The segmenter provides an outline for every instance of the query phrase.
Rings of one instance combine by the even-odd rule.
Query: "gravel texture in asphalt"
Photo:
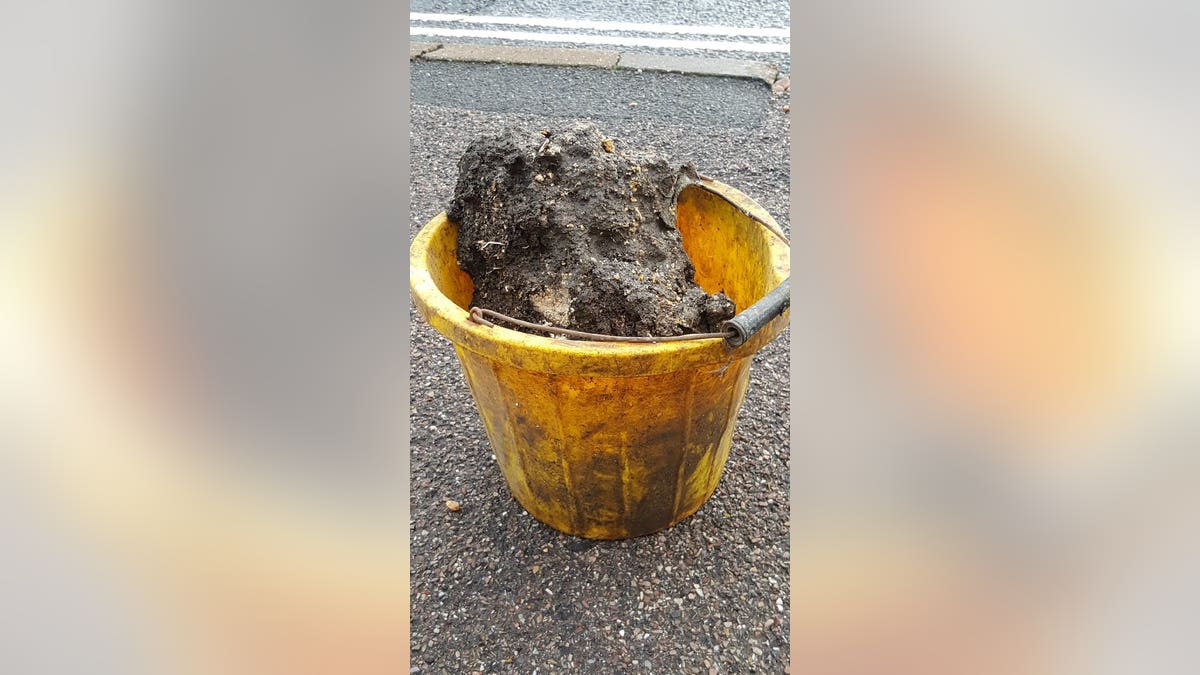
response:
[[[631,540],[599,543],[562,534],[531,518],[511,496],[493,455],[452,346],[418,317],[410,305],[413,321],[411,352],[411,636],[413,673],[515,672],[780,673],[788,668],[788,579],[789,365],[787,332],[755,356],[749,390],[737,423],[731,455],[716,493],[697,514],[665,532]],[[590,119],[611,135],[667,155],[677,162],[694,161],[700,170],[749,194],[788,228],[789,195],[787,94],[773,96],[766,86],[743,81],[661,74],[444,63],[412,64],[411,234],[446,207],[454,189],[457,159],[475,135],[505,124]],[[699,112],[669,105],[671,101],[705,100]],[[632,111],[629,101],[661,101]],[[736,102],[731,113],[721,103]]]

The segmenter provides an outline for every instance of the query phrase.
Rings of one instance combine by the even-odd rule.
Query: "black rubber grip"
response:
[[[721,325],[722,330],[733,332],[730,336],[726,337],[726,343],[731,347],[737,347],[743,344],[768,323],[790,307],[790,294],[789,279],[785,279],[778,286],[757,302]]]

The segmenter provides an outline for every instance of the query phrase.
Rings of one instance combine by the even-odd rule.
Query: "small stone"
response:
[[[602,145],[604,149],[607,153],[612,153],[616,150],[614,144],[612,140],[607,138],[602,140]]]
[[[534,178],[535,181],[540,183],[544,181],[545,177],[541,174],[537,174]]]
[[[790,105],[783,105],[782,109],[784,113],[790,113]]]
[[[629,107],[637,107],[638,103],[636,101],[633,101],[629,102]]]
[[[454,500],[446,500],[445,505],[448,510],[452,512],[459,512],[461,509],[461,504]]]

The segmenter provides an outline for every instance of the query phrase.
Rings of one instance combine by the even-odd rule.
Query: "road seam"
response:
[[[620,69],[710,76],[760,80],[769,86],[773,84],[778,76],[778,67],[773,64],[756,61],[694,57],[682,57],[640,53],[621,53],[617,66]]]
[[[531,47],[466,43],[421,43],[412,45],[410,52],[410,60],[443,61],[600,68],[610,70],[624,70],[645,71],[758,80],[778,91],[779,83],[787,78],[775,64],[747,60],[668,56],[642,53],[551,47]]]
[[[617,51],[560,48],[548,47],[525,47],[502,45],[459,43],[443,43],[440,49],[424,53],[415,58],[433,61],[444,61],[498,63],[525,65],[574,66],[610,69],[616,66],[619,56]]]

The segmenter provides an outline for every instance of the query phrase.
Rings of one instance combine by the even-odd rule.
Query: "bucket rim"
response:
[[[743,345],[732,349],[720,338],[654,343],[635,343],[571,340],[531,334],[500,326],[486,326],[471,320],[468,308],[461,307],[444,294],[434,281],[426,263],[426,255],[434,238],[445,236],[445,228],[457,227],[443,211],[421,228],[410,247],[410,291],[419,312],[431,326],[459,348],[524,369],[560,374],[633,377],[710,366],[722,372],[732,361],[750,357],[786,329],[789,313],[785,312],[768,324]],[[790,273],[790,246],[770,230],[779,227],[767,211],[740,191],[711,179],[704,179],[704,190],[714,192],[758,222],[770,243],[772,266],[779,281],[787,279]]]

